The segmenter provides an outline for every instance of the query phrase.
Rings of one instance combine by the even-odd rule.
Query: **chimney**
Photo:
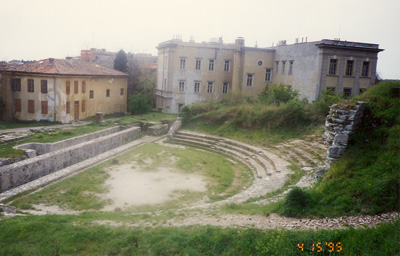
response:
[[[54,64],[54,58],[49,58],[49,62],[50,64]]]
[[[72,57],[66,57],[66,60],[69,65],[72,65],[72,61],[73,61]]]

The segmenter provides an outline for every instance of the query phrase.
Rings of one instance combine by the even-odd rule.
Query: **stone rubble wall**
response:
[[[171,141],[176,131],[181,127],[182,123],[182,119],[183,119],[182,117],[178,117],[172,125],[168,132],[167,136],[167,140],[170,141]]]
[[[330,114],[327,116],[325,124],[325,131],[324,135],[325,139],[329,146],[327,154],[326,166],[329,168],[333,161],[334,161],[341,157],[346,148],[351,136],[361,123],[364,110],[366,103],[364,102],[358,102],[354,105],[348,104],[340,104],[342,105],[335,104],[330,107]]]
[[[38,178],[75,164],[125,144],[136,139],[141,130],[140,127],[133,127],[124,130],[88,141],[65,148],[24,160],[10,165],[4,166],[0,168],[0,193],[10,189],[34,180]]]
[[[159,125],[155,125],[148,127],[147,132],[148,135],[151,136],[158,136],[166,134],[168,131],[168,124],[157,124]]]
[[[16,146],[13,148],[24,150],[29,157],[33,157],[51,152],[65,148],[70,147],[74,145],[89,141],[104,136],[115,133],[126,128],[120,126],[118,127],[114,127],[91,133],[57,142],[51,143],[29,143]]]

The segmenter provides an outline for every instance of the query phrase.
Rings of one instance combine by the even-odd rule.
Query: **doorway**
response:
[[[79,101],[75,101],[74,104],[74,121],[79,121]]]

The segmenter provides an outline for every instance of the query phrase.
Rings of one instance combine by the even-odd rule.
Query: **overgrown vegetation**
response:
[[[399,221],[389,224],[383,224],[375,228],[335,230],[323,230],[315,232],[306,231],[262,230],[251,229],[223,228],[206,226],[172,227],[168,228],[164,227],[146,228],[112,227],[105,225],[94,224],[91,214],[75,216],[58,216],[54,215],[17,217],[0,221],[0,255],[20,255],[288,255],[367,255],[371,256],[380,255],[399,255]],[[321,242],[322,251],[318,252],[317,242]],[[303,246],[303,251],[296,245]]]
[[[129,111],[132,115],[136,115],[145,114],[149,112],[150,112],[151,108],[150,100],[147,95],[141,93],[137,93],[129,97],[128,106]]]
[[[266,145],[283,141],[292,138],[300,137],[306,134],[319,130],[329,110],[327,107],[323,108],[320,106],[328,106],[332,103],[342,100],[341,97],[331,95],[329,91],[324,91],[321,98],[317,101],[311,104],[304,100],[298,100],[298,92],[282,84],[278,85],[269,85],[260,95],[258,99],[254,99],[238,93],[233,92],[228,95],[220,102],[208,101],[184,106],[182,110],[182,114],[184,118],[184,128],[191,130],[202,131],[213,134],[228,137],[255,144]]]
[[[375,214],[399,210],[400,170],[400,141],[399,137],[400,131],[400,99],[398,95],[400,88],[400,82],[387,82],[376,85],[355,99],[369,102],[366,108],[362,125],[357,132],[353,135],[347,150],[340,160],[334,163],[322,180],[317,186],[309,190],[301,191],[297,189],[290,193],[284,202],[277,207],[277,212],[291,216],[333,216],[363,214]],[[291,204],[290,195],[300,198],[303,198],[297,202],[305,205],[299,209],[297,204]]]

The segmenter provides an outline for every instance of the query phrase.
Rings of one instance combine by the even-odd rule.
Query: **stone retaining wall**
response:
[[[9,165],[0,168],[0,192],[2,192],[34,180],[38,178],[67,167],[122,145],[135,139],[140,132],[140,127],[133,127],[124,130],[75,145],[48,153]]]
[[[325,139],[329,146],[327,156],[326,166],[329,168],[332,162],[337,159],[341,157],[346,148],[349,141],[351,135],[358,127],[362,120],[364,109],[366,103],[362,102],[357,102],[356,105],[346,104],[339,105],[335,104],[330,107],[330,114],[327,116],[325,124]]]
[[[75,145],[81,143],[93,140],[94,139],[111,134],[118,132],[126,128],[120,126],[114,127],[91,133],[57,142],[51,143],[28,143],[17,146],[13,148],[24,150],[29,157],[33,157],[44,154],[48,153]]]

